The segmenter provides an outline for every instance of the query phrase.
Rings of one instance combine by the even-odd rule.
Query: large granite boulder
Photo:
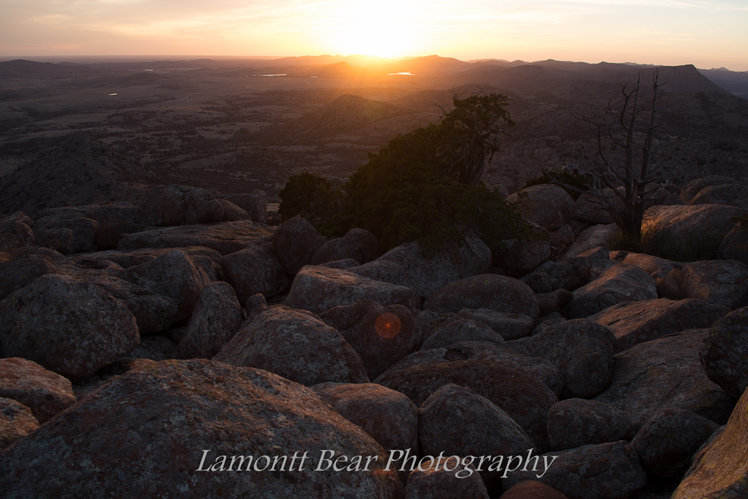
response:
[[[559,401],[548,412],[548,434],[551,450],[558,450],[571,449],[583,446],[630,439],[630,424],[628,416],[622,411],[608,404],[599,401],[576,398]]]
[[[106,365],[124,356],[139,345],[139,335],[135,319],[126,306],[93,284],[69,277],[57,275],[44,275],[27,286],[13,293],[0,303],[0,344],[4,356],[20,357],[34,361],[46,368],[73,380],[84,378]]]
[[[616,355],[612,382],[609,387],[595,398],[628,413],[634,431],[638,431],[647,419],[658,410],[669,408],[688,410],[705,417],[719,424],[724,424],[732,411],[734,399],[708,378],[699,360],[698,353],[708,330],[690,330],[651,341],[638,344]]]
[[[748,265],[748,223],[740,220],[736,225],[725,237],[722,241],[717,251],[716,258],[728,260],[737,260],[744,264]]]
[[[510,313],[487,309],[464,309],[458,312],[458,316],[462,318],[485,324],[498,333],[506,340],[512,340],[524,337],[529,336],[533,329],[534,323],[531,318],[523,314]]]
[[[318,266],[307,266],[301,269],[294,279],[285,302],[290,307],[308,310],[315,313],[320,313],[333,307],[353,304],[363,300],[375,301],[384,306],[399,304],[413,310],[417,307],[418,300],[416,295],[412,289],[362,277],[345,270],[341,270]]]
[[[33,221],[22,212],[16,212],[11,215],[4,217],[0,219],[0,251],[6,252],[33,245],[35,241],[34,233],[31,227]]]
[[[453,384],[448,384],[441,387],[424,401],[419,410],[419,437],[423,454],[436,456],[443,452],[448,456],[495,456],[522,455],[534,448],[534,444],[521,427],[503,410],[484,397],[467,388]],[[486,483],[490,485],[499,481],[501,471],[490,471],[486,468],[481,470],[481,475]]]
[[[706,336],[700,350],[699,355],[703,366],[710,380],[716,383],[735,398],[740,398],[748,385],[748,307],[744,307],[729,314],[717,321]]]
[[[250,193],[225,195],[224,197],[244,210],[249,214],[251,220],[258,223],[264,224],[268,224],[268,210],[267,195],[263,190],[256,189]]]
[[[34,254],[10,260],[0,264],[0,301],[15,291],[26,286],[37,278],[47,274],[57,274],[59,271],[54,262],[44,255],[32,255]]]
[[[748,437],[748,394],[743,393],[725,428],[716,431],[703,447],[699,450],[693,458],[691,466],[686,475],[673,495],[671,499],[708,499],[739,498],[748,496],[748,446],[744,445]]]
[[[325,239],[314,227],[310,222],[301,217],[292,217],[280,224],[273,237],[273,247],[280,263],[287,274],[293,276],[305,265],[310,264],[314,253],[325,243]]]
[[[355,497],[402,498],[402,487],[394,470],[385,470],[386,457],[383,448],[357,426],[344,419],[310,389],[261,370],[235,367],[203,360],[161,362],[146,369],[134,369],[113,380],[80,403],[0,455],[0,489],[7,498],[48,497],[68,498],[114,496],[165,497],[187,494],[196,497]],[[356,455],[362,460],[356,472]]]
[[[482,358],[468,358],[458,350],[451,353],[449,349],[443,354],[442,361],[411,365],[407,357],[378,377],[374,382],[405,394],[417,405],[423,404],[426,399],[443,386],[451,383],[468,388],[487,399],[502,409],[521,426],[538,448],[547,448],[547,412],[557,400],[556,395],[547,385],[523,371],[509,366],[492,357]]]
[[[381,251],[379,242],[376,236],[372,233],[364,229],[354,228],[347,232],[344,237],[330,240],[321,245],[314,253],[311,259],[311,265],[317,265],[329,262],[351,258],[360,263],[364,264],[374,260],[381,255]]]
[[[722,205],[729,205],[744,208],[748,208],[748,185],[734,182],[731,182],[727,184],[706,186],[699,191],[688,203],[690,205],[713,204]]]
[[[416,349],[417,345],[412,315],[409,309],[401,305],[392,305],[385,307],[374,301],[366,300],[350,305],[334,307],[320,314],[320,318],[327,324],[337,330],[351,347],[361,356],[369,378],[374,379],[395,363]]]
[[[712,186],[730,185],[736,182],[735,179],[728,177],[716,175],[712,175],[693,180],[687,184],[685,188],[682,189],[680,197],[685,204],[690,204],[691,200],[702,190],[707,187]]]
[[[311,387],[319,396],[333,407],[339,414],[360,427],[370,435],[386,450],[418,449],[418,408],[403,394],[380,385],[369,383],[346,384],[338,383],[321,383]]]
[[[424,304],[424,310],[431,310],[441,313],[456,313],[464,309],[488,309],[502,312],[522,314],[536,320],[539,315],[539,308],[535,295],[530,287],[515,278],[493,274],[482,274],[463,279],[444,286],[427,298]]]
[[[464,466],[453,458],[449,462],[433,459],[416,468],[408,475],[406,484],[405,495],[406,499],[451,499],[455,498],[476,499],[489,499],[488,491],[479,473],[475,472],[468,466]]]
[[[610,238],[618,228],[613,222],[609,224],[602,224],[590,226],[584,229],[577,237],[572,245],[566,250],[562,256],[562,260],[576,257],[590,250],[606,244]]]
[[[176,303],[178,308],[178,313],[174,320],[186,319],[190,317],[203,289],[210,281],[208,276],[194,261],[189,255],[180,250],[174,250],[147,262],[126,269],[118,276],[151,292],[168,297]]]
[[[238,331],[243,321],[243,315],[242,310],[233,288],[227,282],[214,282],[203,288],[188,325],[187,330],[178,345],[178,355],[180,359],[199,358],[210,359],[218,353],[223,347]]]
[[[748,265],[735,260],[711,260],[694,262],[675,267],[668,273],[665,285],[674,298],[699,298],[713,304],[719,305],[734,309],[748,305]]]
[[[532,336],[509,342],[507,346],[531,357],[541,357],[556,365],[563,374],[565,381],[563,395],[567,397],[591,398],[609,386],[613,376],[614,358],[616,351],[616,339],[608,329],[589,320],[579,319],[551,325]]]
[[[0,453],[12,444],[39,428],[39,422],[34,416],[29,408],[15,400],[0,397]]]
[[[708,241],[716,241],[715,249],[735,224],[733,218],[741,214],[746,210],[733,206],[718,204],[705,204],[701,205],[660,205],[651,207],[646,210],[642,226],[642,237],[646,239],[654,239],[661,238],[673,241],[677,241],[682,244],[688,241],[698,241],[702,244]]]
[[[526,218],[546,229],[553,230],[567,223],[573,219],[576,212],[576,205],[574,199],[560,187],[556,185],[549,184],[529,187],[521,190],[509,196],[507,202],[514,204]]]
[[[422,344],[421,349],[431,349],[443,347],[448,347],[454,343],[465,342],[493,342],[499,345],[504,345],[505,341],[503,337],[493,329],[482,323],[466,319],[459,318],[451,321],[446,321],[435,328]]]
[[[235,288],[239,301],[244,302],[251,296],[260,293],[268,297],[279,294],[288,288],[290,280],[270,245],[266,244],[261,246],[250,246],[240,251],[226,255],[223,257],[224,270],[227,280]]]
[[[324,382],[365,383],[368,379],[361,358],[336,330],[325,324],[315,315],[307,311],[291,309],[284,306],[274,306],[259,314],[250,322],[246,322],[239,331],[221,350],[213,360],[242,367],[254,367],[272,372],[291,380],[309,386]]]
[[[577,289],[573,293],[573,300],[563,310],[564,315],[569,319],[588,317],[600,311],[623,301],[651,300],[657,298],[657,290],[655,282],[650,275],[638,267],[626,264],[618,264],[607,269],[596,279]]]
[[[616,336],[619,350],[624,350],[640,343],[689,329],[708,328],[731,310],[725,307],[708,303],[700,299],[688,299],[675,301],[665,298],[660,299],[625,302],[614,305],[588,318],[590,320],[608,328]]]
[[[640,465],[638,456],[633,446],[625,441],[585,446],[561,452],[554,452],[540,456],[539,471],[531,470],[519,470],[510,474],[504,484],[505,489],[525,480],[537,480],[564,494],[570,499],[630,499],[636,497],[647,485],[647,475]],[[546,462],[551,462],[553,466],[543,469]],[[541,478],[537,476],[545,470]]]
[[[496,262],[500,268],[504,270],[507,275],[514,277],[518,277],[527,274],[535,269],[542,263],[551,257],[552,251],[551,240],[550,239],[528,240],[529,241],[514,239],[501,241],[505,247],[504,251],[497,257]]]
[[[416,242],[404,244],[392,249],[378,259],[392,262],[402,266],[414,285],[414,290],[418,296],[424,298],[448,284],[466,277],[487,272],[491,268],[492,257],[490,249],[480,239],[473,237],[467,237],[463,245],[459,246],[455,245],[449,246],[438,252],[435,256],[428,258],[424,256],[420,244]]]
[[[16,400],[31,410],[34,416],[40,423],[44,423],[77,402],[71,382],[67,378],[45,369],[37,363],[21,358],[5,358],[0,360],[0,397]]]
[[[669,408],[655,413],[647,420],[631,442],[638,454],[643,467],[650,473],[657,476],[676,479],[681,479],[688,469],[693,456],[720,425],[692,412],[678,409]]]

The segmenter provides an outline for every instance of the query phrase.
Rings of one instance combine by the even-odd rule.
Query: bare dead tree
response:
[[[653,166],[650,162],[654,132],[657,127],[656,117],[659,83],[658,69],[653,75],[651,104],[648,109],[640,104],[641,77],[638,78],[635,87],[629,88],[623,83],[621,90],[623,98],[620,109],[615,109],[609,100],[605,120],[581,118],[597,128],[597,140],[598,154],[603,163],[603,172],[580,172],[592,177],[591,188],[587,191],[582,191],[555,178],[551,170],[544,172],[551,182],[578,192],[588,192],[594,196],[599,204],[610,213],[613,219],[624,235],[638,239],[641,237],[641,227],[648,200],[658,191],[660,187],[650,188],[649,184],[663,180],[650,176]],[[604,151],[604,143],[611,143],[624,153],[622,162],[612,158]],[[637,131],[642,130],[640,122],[648,114],[643,130],[645,137],[643,144],[635,138]],[[620,202],[616,203],[604,190],[609,187]]]

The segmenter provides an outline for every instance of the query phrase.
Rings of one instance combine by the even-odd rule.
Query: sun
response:
[[[349,1],[340,13],[339,22],[335,31],[332,35],[330,41],[339,53],[352,54],[361,54],[385,57],[401,57],[413,53],[415,46],[416,31],[417,27],[406,9],[402,7],[403,3],[390,0],[381,0],[376,2],[366,1]]]

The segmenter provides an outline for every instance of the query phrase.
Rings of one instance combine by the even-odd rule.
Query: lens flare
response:
[[[391,339],[397,336],[401,329],[401,322],[397,315],[387,312],[385,312],[378,317],[375,324],[375,328],[378,335],[386,339]]]

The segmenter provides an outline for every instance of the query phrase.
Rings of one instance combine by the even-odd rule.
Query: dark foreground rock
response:
[[[81,280],[59,275],[45,275],[12,294],[0,303],[0,343],[4,356],[28,358],[52,371],[74,380],[83,378],[92,374],[102,367],[124,356],[139,345],[139,335],[135,319],[126,306],[93,284]]]
[[[702,363],[707,374],[710,379],[736,398],[740,397],[748,386],[748,307],[744,307],[729,314],[716,322],[705,339],[699,354]]]
[[[0,452],[16,441],[35,430],[39,427],[39,422],[34,416],[29,408],[20,403],[15,400],[0,397]]]
[[[34,362],[20,358],[6,358],[0,360],[0,397],[13,399],[28,407],[40,423],[44,423],[77,402],[70,381],[62,376],[47,370]]]
[[[6,498],[51,497],[66,498],[89,497],[173,497],[186,495],[196,497],[361,497],[394,498],[402,496],[402,487],[394,471],[383,471],[386,460],[383,450],[368,434],[336,413],[311,390],[267,372],[200,360],[184,361],[165,361],[149,369],[136,369],[117,378],[73,408],[0,455],[0,488]],[[363,472],[315,471],[325,450],[337,456],[380,456]],[[280,457],[276,464],[276,472],[269,471],[273,457]],[[302,471],[298,471],[305,450],[309,452]],[[290,472],[294,452],[298,458]],[[250,471],[224,472],[230,468]]]

